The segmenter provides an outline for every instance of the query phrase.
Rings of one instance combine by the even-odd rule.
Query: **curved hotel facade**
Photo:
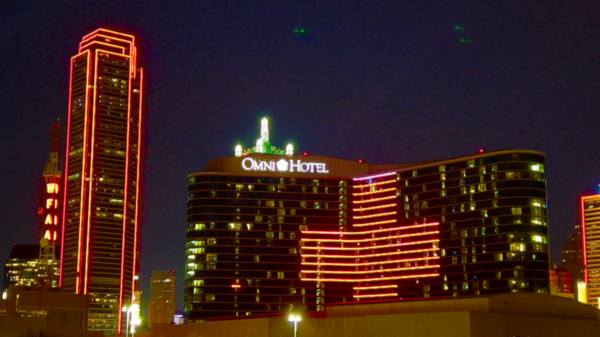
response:
[[[313,155],[295,155],[290,144],[283,151],[271,145],[268,138],[268,122],[264,119],[257,146],[249,149],[236,148],[235,156],[211,160],[205,172],[189,174],[186,256],[185,311],[189,322],[215,317],[263,314],[292,311],[324,311],[327,304],[362,301],[457,297],[510,292],[530,292],[547,293],[549,286],[549,265],[544,153],[526,150],[503,150],[456,158],[401,164],[380,165]]]

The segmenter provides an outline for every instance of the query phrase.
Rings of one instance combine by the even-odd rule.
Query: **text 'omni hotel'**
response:
[[[271,145],[268,134],[268,121],[263,119],[256,147],[245,149],[238,145],[234,156],[212,160],[207,164],[206,171],[189,175],[185,308],[188,322],[212,317],[250,315],[302,310],[323,311],[327,304],[362,301],[451,297],[510,292],[549,292],[548,234],[546,202],[545,157],[543,153],[525,150],[504,150],[457,158],[400,164],[380,165],[320,156],[294,155],[292,144],[284,150]]]

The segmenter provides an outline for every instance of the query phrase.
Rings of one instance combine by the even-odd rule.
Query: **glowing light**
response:
[[[428,232],[424,232],[407,234],[383,237],[378,237],[363,239],[358,239],[354,240],[350,239],[318,239],[302,238],[301,241],[306,242],[345,242],[352,243],[365,242],[369,242],[387,240],[408,237],[412,237],[426,235],[438,234],[440,231],[432,231]]]
[[[367,215],[357,216],[353,216],[354,219],[360,219],[377,217],[391,215],[397,214],[397,212],[395,210],[394,212],[390,212],[382,213]]]
[[[388,197],[374,198],[375,199],[359,200],[353,201],[353,203],[357,204],[373,202],[384,200],[394,199],[397,197],[395,196],[386,196]]]
[[[353,181],[359,181],[371,179],[388,176],[397,174],[395,173],[397,172],[391,172],[387,173],[381,174],[376,175],[359,178],[354,178]]]
[[[264,141],[262,139],[258,139],[256,143],[256,152],[259,153],[264,153]]]
[[[47,216],[44,224],[47,225],[51,225],[52,223],[52,217],[49,213]]]
[[[139,194],[140,190],[139,186],[140,178],[140,170],[141,160],[138,159],[142,157],[141,156],[142,125],[143,125],[142,121],[143,91],[143,70],[141,67],[140,72],[140,89],[139,110],[138,133],[138,143],[137,150],[138,148],[137,158],[138,158],[137,164],[136,187],[136,203],[134,223],[134,243],[133,247],[134,251],[133,258],[133,267],[132,271],[135,275],[136,270],[137,258],[137,241],[138,227],[137,227],[139,219],[138,213],[139,207]],[[137,282],[132,282],[132,298],[135,293],[135,286]],[[134,281],[139,277],[136,274],[134,277]]]
[[[388,181],[378,182],[374,183],[361,185],[356,185],[352,187],[354,188],[363,188],[368,187],[375,186],[392,183],[396,182],[396,180],[390,180]]]
[[[385,208],[398,206],[397,205],[396,203],[392,203],[394,204],[389,204],[385,205],[377,206],[362,208],[356,208],[352,211],[359,212],[371,210]]]
[[[49,240],[53,239],[51,238],[51,234],[49,230],[46,230],[45,234],[44,235],[44,239]]]
[[[294,149],[292,144],[288,144],[286,147],[286,155],[290,155],[289,156],[293,155]]]
[[[360,295],[353,295],[354,298],[366,298],[383,297],[391,297],[398,296],[398,294],[394,293],[386,293],[384,294],[378,294]]]
[[[237,157],[241,157],[242,153],[242,146],[238,144],[235,148],[235,156]]]
[[[302,257],[327,258],[346,258],[350,259],[365,258],[370,258],[374,257],[387,256],[407,254],[423,252],[436,251],[440,248],[428,248],[426,249],[421,249],[406,251],[399,251],[386,253],[370,254],[366,254],[358,256],[354,255],[333,255],[311,254],[302,254]]]
[[[392,244],[376,246],[362,247],[303,247],[303,249],[316,250],[336,250],[351,251],[370,250],[383,248],[396,247],[421,244],[428,243],[439,242],[439,239],[434,239],[432,240],[428,240],[411,242],[403,243]],[[356,258],[356,256],[353,257]]]
[[[59,192],[59,187],[57,183],[48,183],[47,186],[47,193],[50,194],[58,194]]]
[[[266,117],[262,119],[261,124],[261,130],[260,134],[261,136],[261,140],[264,142],[268,142],[269,140],[269,125],[268,120]]]
[[[369,195],[374,194],[387,192],[391,191],[395,191],[397,188],[394,187],[394,188],[383,189],[374,191],[371,191],[359,193],[353,193],[354,196],[358,196]]]
[[[388,220],[384,221],[375,222],[360,224],[355,224],[352,226],[357,227],[361,227],[377,225],[390,223],[394,223],[398,221],[395,219],[392,220]]]
[[[436,226],[440,224],[436,222],[437,223],[433,223],[414,225],[386,229],[382,229],[366,231],[358,232],[344,232],[322,231],[303,231],[300,233],[307,234],[315,234],[338,235],[357,235],[377,233],[392,231],[403,230],[422,227]]]
[[[353,287],[354,290],[361,290],[380,289],[384,289],[397,288],[398,286],[394,284],[395,285],[388,285],[370,286],[365,286]]]
[[[318,265],[329,266],[349,266],[353,267],[358,266],[367,266],[376,265],[391,264],[409,262],[430,260],[439,259],[439,256],[433,256],[431,257],[417,258],[390,260],[374,262],[354,263],[341,263],[337,262],[333,263],[317,262],[301,262],[302,265],[315,265],[320,266]],[[318,255],[323,258],[331,257],[329,255],[325,256],[326,255]],[[301,255],[304,257],[311,257],[306,255]],[[354,258],[357,258],[357,256],[350,256]],[[436,250],[435,248],[431,250]],[[358,258],[362,258],[362,256]]]
[[[369,270],[339,271],[317,270],[303,270],[300,272],[308,274],[314,273],[319,274],[370,274],[388,272],[402,271],[411,270],[416,270],[434,268],[439,268],[439,265],[428,265],[424,266],[406,267],[399,268],[383,269]]]
[[[50,209],[52,207],[54,200],[55,199],[47,199],[46,202],[46,209]]]
[[[410,275],[406,276],[392,276],[388,277],[370,278],[368,280],[369,282],[380,281],[390,280],[407,279],[414,278],[435,277],[440,275],[437,273],[433,273],[431,274]],[[303,278],[300,280],[304,281],[325,282],[365,282],[365,279],[337,279],[315,278]]]
[[[234,288],[240,288],[242,287],[238,284],[232,284],[231,287]]]

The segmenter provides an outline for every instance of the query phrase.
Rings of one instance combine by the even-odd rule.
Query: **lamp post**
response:
[[[131,312],[130,308],[128,308],[124,306],[122,309],[123,312],[126,312],[126,336],[128,336],[129,332],[130,313]]]
[[[289,322],[294,322],[294,337],[297,337],[297,326],[298,322],[301,322],[301,318],[299,315],[295,315],[293,314],[289,316],[288,319]]]

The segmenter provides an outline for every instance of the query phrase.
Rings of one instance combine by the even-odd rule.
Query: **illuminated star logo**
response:
[[[276,165],[277,165],[278,172],[279,171],[283,171],[281,172],[288,171],[289,164],[286,160],[282,159],[278,161]]]

